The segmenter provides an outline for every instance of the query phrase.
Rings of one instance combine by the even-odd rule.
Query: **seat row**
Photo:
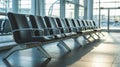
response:
[[[101,30],[97,27],[95,22],[91,20],[84,20],[76,19],[60,18],[56,18],[47,16],[41,17],[43,16],[37,16],[31,15],[27,16],[24,14],[17,14],[9,12],[7,15],[8,15],[8,18],[10,22],[12,29],[13,36],[15,41],[17,44],[17,46],[13,47],[3,58],[4,60],[8,60],[6,59],[13,53],[20,50],[24,50],[30,48],[36,47],[37,48],[41,51],[42,51],[45,56],[49,59],[51,59],[50,55],[42,48],[42,45],[46,44],[47,42],[47,44],[53,42],[58,42],[68,50],[69,53],[71,50],[64,42],[65,39],[69,39],[71,38],[75,40],[77,43],[77,40],[76,40],[79,36],[83,36],[84,38],[90,42],[88,37],[87,39],[86,35],[87,36],[91,37],[94,39],[95,39],[94,36],[92,36],[93,34],[97,36],[99,40],[99,37],[100,39],[99,33],[101,33]]]

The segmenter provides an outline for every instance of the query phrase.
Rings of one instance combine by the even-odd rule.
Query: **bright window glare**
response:
[[[20,7],[23,8],[30,8],[31,6],[31,1],[29,0],[20,0],[20,5],[21,3]]]
[[[46,14],[47,16],[60,17],[60,9],[59,11],[60,7],[60,0],[46,0],[45,3],[45,8]]]
[[[120,1],[120,0],[100,0],[100,2],[109,2]]]
[[[120,23],[116,23],[115,21],[117,21],[120,22],[120,13],[119,12],[120,12],[119,6],[120,7],[120,0],[94,0],[94,11],[93,14],[94,14],[94,20],[99,21],[99,19],[95,17],[99,17],[99,1],[100,1],[100,7],[105,9],[102,9],[100,10],[101,12],[100,12],[100,23],[101,23],[102,28],[104,28],[105,29],[106,28],[107,29],[107,26],[108,25],[107,22],[108,22],[108,9],[105,8],[110,8],[110,14],[109,14],[109,22],[111,22],[109,23],[110,29],[120,29]],[[114,10],[113,8],[115,8]],[[117,7],[118,9],[116,9]],[[112,8],[112,9],[111,8]]]

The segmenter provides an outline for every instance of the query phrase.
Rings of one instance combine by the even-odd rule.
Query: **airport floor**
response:
[[[35,48],[24,50],[23,50],[16,52],[7,59],[9,61],[3,61],[2,58],[7,52],[9,50],[4,51],[0,51],[0,67],[120,67],[120,33],[108,33],[104,32],[104,35],[106,35],[99,40],[92,41],[95,39],[91,39],[91,43],[88,43],[83,37],[79,37],[78,39],[79,43],[76,43],[73,39],[65,40],[64,42],[70,47],[71,51],[72,52],[68,52],[63,46],[57,46],[58,42],[47,44],[42,47],[49,53],[49,54],[52,58],[53,59],[48,59],[44,57],[44,56],[39,50]],[[81,45],[83,46],[80,46]]]

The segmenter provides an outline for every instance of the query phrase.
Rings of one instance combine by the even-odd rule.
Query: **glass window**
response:
[[[79,19],[82,19],[80,20],[84,19],[84,7],[80,7],[79,10]]]
[[[120,22],[119,24],[120,20],[120,12],[119,14],[120,10],[119,7],[120,9],[120,0],[99,0],[94,0],[94,13],[93,11],[94,15],[94,20],[97,21],[99,20],[99,1],[100,1],[100,8],[103,8],[101,9],[100,10],[100,15],[101,13],[100,18],[100,24],[103,29],[107,29],[108,26],[108,24],[110,29],[120,29]],[[108,23],[108,7],[110,9],[109,18],[109,24]]]
[[[18,5],[19,9],[19,11],[18,9],[19,13],[30,14],[31,14],[31,0],[19,0],[19,7]]]
[[[93,19],[96,23],[99,27],[99,22],[98,24],[99,20],[99,0],[94,0],[93,9]]]
[[[11,32],[11,28],[9,23],[9,19],[8,21],[6,14],[8,12],[12,12],[12,0],[0,0],[0,43],[8,42],[13,41],[13,38]],[[31,0],[18,0],[18,9],[19,13],[30,14],[31,12],[30,8],[31,10]],[[0,46],[1,48],[1,44]]]
[[[0,12],[6,13],[7,12],[12,10],[12,0],[0,0]]]
[[[45,8],[46,16],[59,17],[60,17],[60,0],[46,0],[45,4]]]
[[[74,18],[74,4],[68,3],[66,3],[66,8],[65,17],[68,18]]]
[[[80,5],[84,6],[84,0],[79,0]]]
[[[82,19],[84,18],[84,0],[80,0],[79,3],[80,4],[79,11],[79,18]]]
[[[116,7],[120,7],[120,0],[102,0],[100,1],[101,3],[101,7],[107,8]]]

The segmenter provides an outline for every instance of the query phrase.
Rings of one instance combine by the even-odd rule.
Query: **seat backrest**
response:
[[[5,20],[4,19],[0,19],[0,33],[3,33],[5,22]]]
[[[85,20],[86,24],[89,30],[90,28],[91,30],[91,25],[89,21],[90,20]]]
[[[1,22],[3,22],[2,27],[3,25],[3,33],[7,33],[11,32],[11,27],[8,19],[6,19]]]
[[[89,29],[88,28],[88,26],[85,20],[81,20],[83,27],[84,25],[85,30]]]
[[[34,33],[38,36],[45,35],[50,35],[50,33],[48,29],[46,23],[45,25],[45,21],[43,17],[41,16],[36,16],[30,15],[29,17],[33,28],[43,29],[44,30],[44,34],[40,33],[42,32],[37,31]]]
[[[90,23],[93,29],[97,28],[95,27],[92,20],[90,20]]]
[[[22,14],[16,14],[8,12],[10,13],[7,14],[10,22],[10,24],[12,28],[13,35],[14,39],[17,43],[25,43],[31,41],[31,37],[33,36],[33,31],[28,30],[30,31],[24,31],[26,30],[22,31],[19,29],[24,29],[28,28],[26,29],[30,28],[31,28],[31,27],[28,21],[27,20],[26,16]]]
[[[59,18],[55,18],[56,20],[56,22],[59,28],[61,28],[60,32],[61,30],[61,33],[64,33],[65,32],[64,27],[62,24],[62,20]]]
[[[62,23],[61,21],[62,26],[64,29],[64,33],[70,33],[70,31],[68,27],[64,18],[61,19]]]
[[[56,20],[52,17],[45,16],[44,18],[48,27],[57,28],[58,28],[58,25],[56,24]]]
[[[71,23],[72,23],[74,27],[78,27],[78,25],[76,25],[76,19],[71,19]]]
[[[86,21],[87,20],[82,20],[83,25],[87,27],[88,25]]]
[[[72,19],[73,26],[74,25],[77,29],[77,31],[81,31],[82,29],[80,25],[77,20],[78,19]]]
[[[55,18],[51,17],[50,16],[51,21],[50,21],[53,27],[57,29],[56,32],[56,34],[61,34],[62,33],[59,27]]]
[[[76,32],[77,30],[74,25],[72,21],[72,19],[69,19],[65,18],[66,23],[70,30],[70,32]]]
[[[47,26],[48,28],[52,28],[51,29],[50,33],[53,34],[59,34],[60,33],[58,29],[58,25],[56,24],[56,20],[52,17],[45,16],[44,18]]]
[[[95,27],[98,28],[98,27],[95,22],[96,21],[92,21]]]
[[[83,23],[82,24],[82,20],[78,19],[77,21],[79,25],[81,28],[81,30],[85,30],[85,27]]]
[[[94,27],[93,23],[92,25],[92,20],[87,20],[88,23],[90,28],[93,29]]]

